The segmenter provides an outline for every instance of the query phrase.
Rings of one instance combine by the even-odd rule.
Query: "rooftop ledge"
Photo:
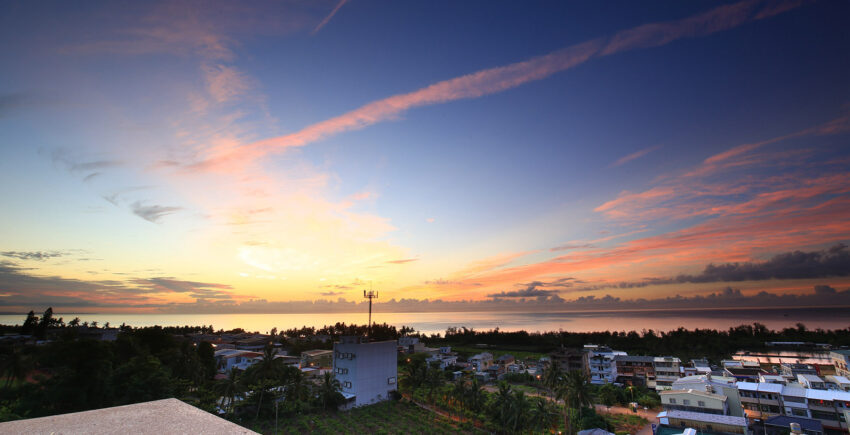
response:
[[[174,398],[74,413],[0,423],[0,433],[53,434],[110,434],[125,433],[158,435],[175,433],[188,434],[255,434],[255,432],[194,407]]]

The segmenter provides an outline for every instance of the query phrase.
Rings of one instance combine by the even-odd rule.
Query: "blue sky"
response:
[[[846,273],[808,273],[794,278],[716,279],[630,287],[618,285],[699,273],[707,264],[744,263],[759,266],[786,252],[827,253],[850,240],[850,227],[834,222],[848,213],[849,41],[846,29],[847,2],[746,1],[742,2],[564,3],[540,2],[385,2],[347,1],[244,4],[180,2],[4,3],[0,17],[0,176],[2,275],[0,305],[21,310],[63,300],[69,306],[113,310],[189,309],[204,304],[224,311],[248,302],[355,297],[366,281],[396,298],[543,303],[555,301],[566,310],[580,297],[646,299],[719,294],[731,288],[750,298],[760,293],[811,295],[815,285],[847,288]],[[71,283],[80,290],[57,290]]]

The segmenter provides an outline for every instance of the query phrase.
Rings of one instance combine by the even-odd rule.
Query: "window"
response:
[[[706,406],[704,401],[698,401],[698,406],[700,407],[704,407]]]
[[[389,377],[388,380],[388,384],[395,384],[396,382],[396,377]]]
[[[676,404],[676,400],[675,398],[671,398],[669,399],[671,404]]]
[[[690,405],[690,400],[686,399],[683,400],[683,405]]]
[[[346,381],[343,386],[346,388],[350,388],[352,387],[352,383],[350,381]]]
[[[792,408],[791,410],[792,415],[802,417],[808,417],[808,414],[806,409],[796,408]]]
[[[348,368],[343,368],[339,367],[336,369],[336,373],[339,374],[348,374]]]

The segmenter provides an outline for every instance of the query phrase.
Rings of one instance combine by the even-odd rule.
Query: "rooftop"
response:
[[[164,433],[219,434],[252,434],[256,433],[245,428],[194,407],[176,399],[165,399],[155,401],[89,411],[0,423],[0,433],[53,434],[105,434],[126,433],[160,435]]]
[[[748,427],[748,425],[746,417],[741,417],[694,412],[677,410],[668,410],[658,414],[658,418],[664,418],[664,417],[715,423],[719,424]]]
[[[800,424],[802,430],[823,432],[823,428],[822,423],[818,420],[798,417],[786,416],[775,416],[767,419],[765,422],[766,425],[787,428],[789,427],[790,423],[796,423]]]

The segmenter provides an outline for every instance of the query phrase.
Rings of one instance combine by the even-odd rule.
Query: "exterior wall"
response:
[[[681,362],[678,358],[668,357],[659,357],[654,359],[653,366],[655,372],[656,386],[656,390],[668,390],[672,389],[672,383],[676,381],[680,376],[680,366]]]
[[[662,404],[665,409],[672,409],[721,415],[729,415],[725,396],[710,394],[703,394],[687,391],[669,390],[671,391],[665,391],[660,394]]]
[[[390,392],[397,389],[397,345],[396,341],[366,342],[361,343],[350,337],[344,337],[342,342],[334,343],[334,375],[341,385],[344,393],[355,395],[354,406],[361,406],[389,399]]]
[[[700,431],[717,432],[721,432],[744,435],[748,433],[748,429],[741,426],[725,425],[717,423],[710,423],[696,420],[671,417],[669,419],[669,425],[675,427],[687,427],[696,429]]]
[[[850,351],[834,351],[830,353],[830,357],[833,365],[835,367],[835,371],[837,375],[846,377],[850,377]]]

